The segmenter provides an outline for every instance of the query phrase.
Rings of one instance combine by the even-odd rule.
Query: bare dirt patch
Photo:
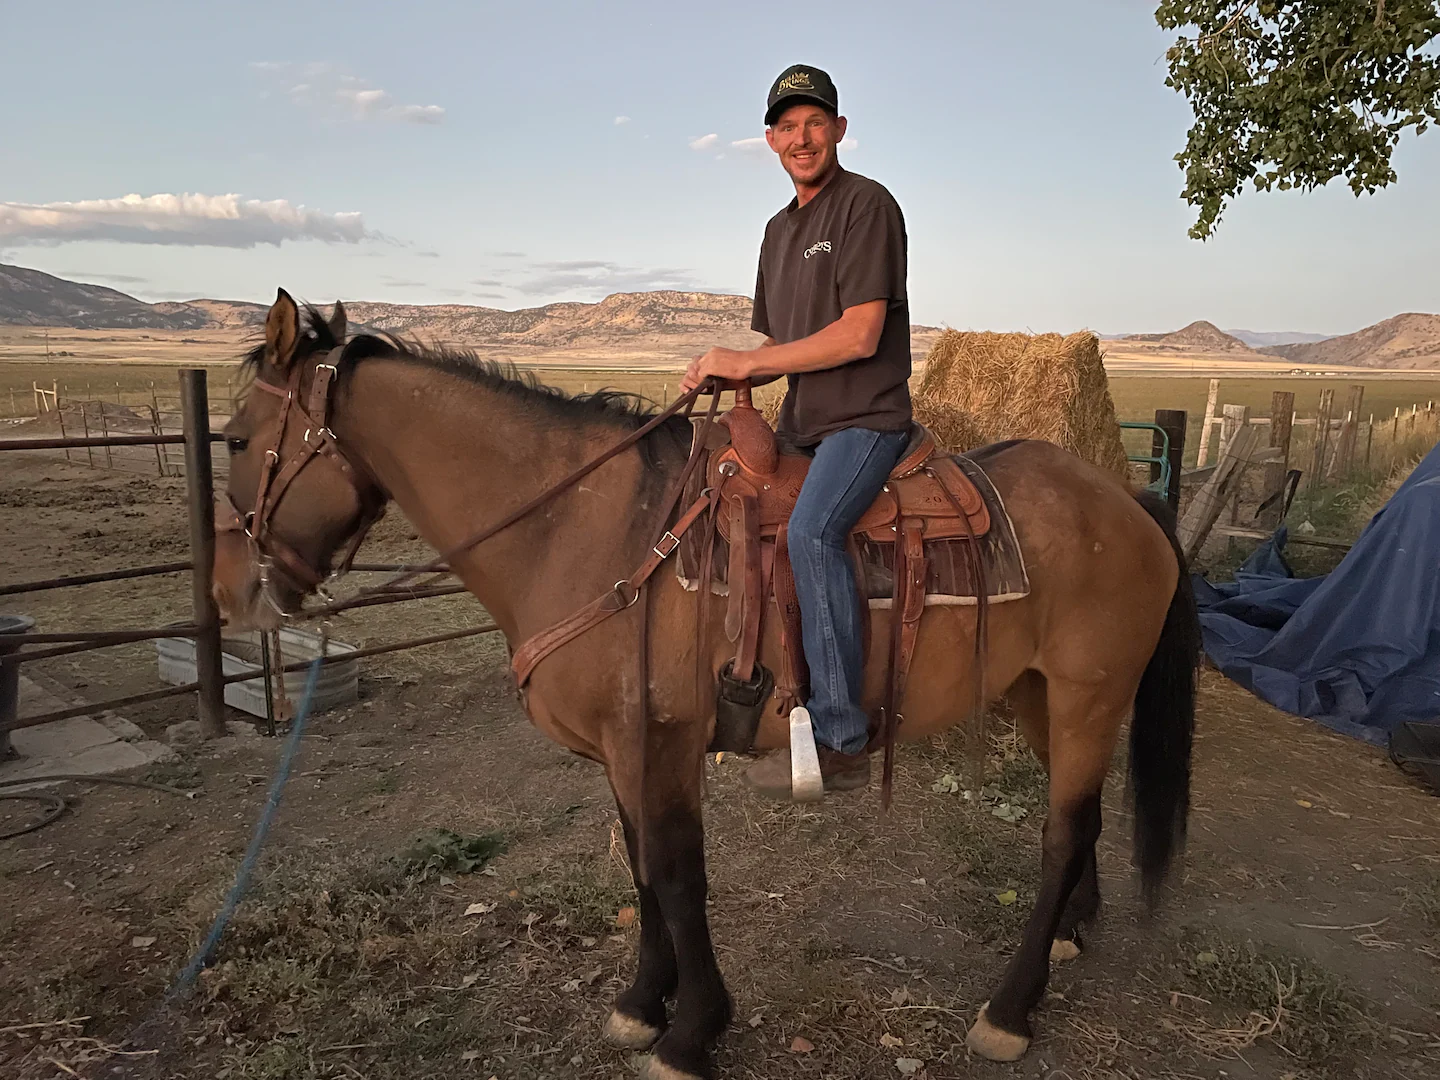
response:
[[[166,1007],[163,993],[200,938],[234,872],[278,757],[274,739],[228,740],[190,752],[160,778],[201,792],[193,801],[127,789],[76,788],[73,809],[52,827],[0,846],[0,1075],[408,1079],[438,1075],[519,1080],[627,1077],[634,1062],[598,1042],[599,1022],[631,972],[637,931],[624,911],[633,903],[608,791],[599,771],[543,740],[517,710],[500,643],[486,637],[367,661],[356,706],[318,716],[305,741],[257,882],[193,1000]],[[940,782],[963,762],[958,739],[901,751],[893,813],[881,815],[875,792],[810,808],[770,808],[742,792],[736,758],[710,764],[708,813],[713,932],[738,1011],[719,1058],[721,1075],[754,1080],[904,1077],[963,1077],[1434,1077],[1440,1059],[1440,806],[1375,751],[1269,709],[1210,673],[1202,697],[1190,851],[1158,919],[1144,914],[1132,888],[1119,765],[1108,793],[1100,871],[1107,904],[1080,960],[1056,969],[1029,1057],[1013,1067],[968,1060],[964,1029],[997,981],[1034,898],[1044,777],[1009,741],[997,741],[990,798],[975,806]],[[90,471],[47,456],[10,456],[0,477],[0,524],[9,580],[186,557],[179,482]],[[186,582],[180,577],[34,595],[17,607],[54,629],[148,624],[185,616]],[[336,635],[362,645],[479,621],[479,605],[463,597],[354,613]],[[46,673],[97,697],[153,687],[154,654],[139,646],[44,662]],[[503,836],[506,850],[466,874],[401,859],[415,833],[432,828]],[[423,550],[397,515],[367,545],[366,558],[408,560]],[[187,702],[166,702],[127,713],[151,735],[190,713]]]

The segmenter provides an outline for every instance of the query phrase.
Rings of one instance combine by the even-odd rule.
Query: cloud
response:
[[[764,137],[753,137],[733,141],[729,144],[734,149],[749,153],[768,151],[769,147]]]
[[[282,93],[298,106],[330,116],[362,122],[381,121],[432,125],[441,123],[446,115],[445,107],[433,104],[397,104],[388,92],[329,64],[318,62],[300,64],[257,61],[249,65],[278,92]]]
[[[844,150],[853,150],[858,149],[859,145],[858,140],[852,137],[847,137],[838,144],[838,148]]]
[[[436,258],[440,257],[438,252],[432,251],[418,251],[414,254],[419,257],[432,258]]]
[[[416,280],[395,278],[386,276],[381,279],[383,283],[391,287],[406,288],[426,288],[430,287],[428,282]]]
[[[511,259],[514,258],[526,258],[526,253],[518,251],[492,251],[487,253],[490,257]]]
[[[506,299],[504,294],[492,292],[474,292],[470,294],[475,298],[486,299],[491,299],[502,300]]]
[[[0,239],[12,243],[49,244],[76,241],[111,241],[125,243],[246,248],[304,239],[351,244],[380,237],[366,230],[360,213],[326,213],[282,200],[260,201],[233,194],[217,195],[164,193],[147,196],[132,194],[117,198],[35,204],[0,201]]]
[[[532,263],[536,275],[512,287],[523,295],[540,296],[569,292],[598,297],[617,292],[646,291],[661,289],[692,291],[701,288],[691,270],[682,268],[643,268],[596,260]]]
[[[615,117],[613,122],[615,126],[619,126],[627,124],[631,122],[630,116],[620,115]]]
[[[691,149],[697,151],[705,151],[715,146],[719,139],[718,133],[711,133],[691,140],[688,144]]]
[[[469,283],[483,287],[498,288],[504,286],[504,282],[496,279],[474,279]]]

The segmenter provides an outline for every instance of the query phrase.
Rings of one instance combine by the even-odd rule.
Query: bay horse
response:
[[[686,466],[693,430],[685,417],[660,418],[636,400],[609,391],[572,397],[466,353],[423,348],[378,334],[347,336],[341,305],[328,321],[281,290],[267,317],[264,341],[244,360],[255,382],[223,433],[231,459],[227,494],[240,524],[217,535],[214,596],[231,624],[269,626],[293,612],[338,561],[343,568],[369,525],[392,499],[436,550],[449,553],[481,526],[525,509],[532,496],[631,439],[631,444],[535,509],[448,559],[451,569],[492,616],[513,649],[598,596],[616,591],[669,524],[664,496]],[[1049,798],[1036,903],[998,987],[966,1033],[970,1050],[992,1060],[1018,1060],[1032,1041],[1031,1012],[1044,992],[1051,960],[1078,956],[1081,929],[1099,909],[1095,846],[1101,830],[1101,793],[1122,725],[1130,714],[1129,787],[1135,817],[1134,856],[1147,897],[1153,897],[1183,841],[1188,807],[1199,631],[1188,576],[1164,503],[1049,443],[1019,440],[974,453],[1003,497],[1027,560],[1030,595],[990,607],[982,685],[1012,703],[1023,736],[1049,771]],[[641,912],[637,972],[607,1018],[603,1035],[615,1045],[652,1052],[644,1067],[650,1080],[692,1080],[713,1075],[713,1048],[733,1014],[708,931],[702,802],[704,757],[715,720],[715,699],[696,700],[697,661],[717,673],[731,651],[715,604],[708,635],[696,633],[697,599],[671,571],[660,573],[603,628],[574,637],[536,666],[524,699],[529,718],[548,738],[605,767],[623,825]],[[903,739],[923,739],[964,720],[975,691],[976,607],[940,606],[926,613],[904,699]],[[866,674],[866,701],[877,705],[884,677],[887,611],[879,609]],[[788,723],[770,710],[756,738],[758,750],[788,745]],[[776,671],[779,630],[763,634],[762,661]],[[644,681],[637,678],[636,651],[648,662]],[[643,722],[630,729],[639,699]]]

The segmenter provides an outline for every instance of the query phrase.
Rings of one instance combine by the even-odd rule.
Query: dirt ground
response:
[[[253,886],[193,998],[167,1003],[165,992],[203,935],[236,871],[277,761],[280,739],[234,738],[188,750],[149,777],[196,792],[197,798],[80,784],[65,817],[0,847],[0,1077],[124,1077],[607,1080],[633,1075],[634,1057],[602,1046],[597,1032],[611,1000],[630,977],[637,934],[613,807],[599,770],[549,744],[526,723],[508,684],[502,642],[488,636],[363,662],[358,704],[314,718]],[[1015,946],[1037,884],[1045,779],[1010,739],[996,740],[988,796],[978,805],[947,789],[962,763],[959,738],[900,751],[894,811],[881,814],[876,790],[809,808],[770,808],[743,792],[737,758],[711,764],[707,810],[714,938],[737,1010],[719,1057],[720,1075],[738,1080],[999,1077],[1073,1078],[1422,1077],[1440,1076],[1440,803],[1376,751],[1274,711],[1209,671],[1203,678],[1190,849],[1157,917],[1144,914],[1130,871],[1121,761],[1108,788],[1100,872],[1106,905],[1080,959],[1055,970],[1029,1056],[1010,1067],[968,1059],[963,1034]],[[182,482],[89,470],[51,456],[7,454],[0,472],[0,532],[6,581],[186,558]],[[175,577],[37,594],[5,602],[54,630],[146,625],[187,617],[188,579]],[[334,633],[359,645],[470,625],[484,613],[464,596],[351,613]],[[136,646],[42,662],[45,674],[94,698],[154,687],[154,652]],[[406,857],[411,837],[431,827],[497,840],[504,852],[468,871]],[[409,559],[423,550],[396,515],[366,544],[365,559]],[[153,737],[193,712],[180,698],[125,712]],[[0,830],[33,812],[24,804],[0,803]]]

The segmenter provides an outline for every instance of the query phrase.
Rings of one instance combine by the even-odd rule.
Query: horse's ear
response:
[[[337,344],[344,344],[347,330],[347,315],[342,303],[338,299],[328,322],[328,326],[334,339]]]
[[[293,360],[300,334],[298,306],[289,294],[282,288],[277,290],[277,297],[267,316],[265,327],[266,358],[277,370],[286,371]]]

